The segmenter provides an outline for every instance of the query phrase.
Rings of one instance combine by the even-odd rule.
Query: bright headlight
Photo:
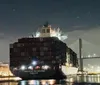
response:
[[[50,67],[48,65],[46,65],[42,66],[42,68],[46,70]]]
[[[37,63],[36,61],[33,61],[32,64],[33,65],[35,66]]]
[[[20,69],[22,70],[25,70],[26,68],[26,66],[24,65],[23,66],[22,65]]]
[[[28,69],[33,69],[33,67],[31,66],[29,66]]]

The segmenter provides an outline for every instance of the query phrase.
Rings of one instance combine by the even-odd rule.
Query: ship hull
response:
[[[76,75],[78,71],[78,68],[76,67],[72,67],[62,66],[62,70],[63,72],[66,76],[69,75]]]
[[[65,76],[61,70],[55,70],[57,71],[53,70],[41,70],[29,71],[25,71],[17,70],[13,71],[11,70],[14,75],[18,77],[19,77],[24,80],[37,79],[65,79],[66,78],[66,74]],[[58,76],[58,74],[59,74],[59,75]]]

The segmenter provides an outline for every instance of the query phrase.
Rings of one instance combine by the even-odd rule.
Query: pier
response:
[[[12,81],[10,82],[14,81],[21,80],[21,78],[17,77],[14,76],[9,69],[9,65],[8,64],[0,63],[0,82],[8,82]]]

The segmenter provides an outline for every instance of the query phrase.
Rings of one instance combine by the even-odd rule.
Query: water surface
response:
[[[67,77],[69,78],[62,80],[56,80],[52,79],[46,80],[43,79],[39,80],[25,80],[15,81],[9,82],[11,81],[7,82],[0,82],[0,85],[100,85],[100,75],[87,75],[81,76],[83,75],[79,75],[77,76],[73,76],[75,77],[69,76]]]

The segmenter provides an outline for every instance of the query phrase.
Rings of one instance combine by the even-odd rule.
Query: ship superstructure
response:
[[[38,31],[34,34],[32,34],[32,36],[37,37],[55,37],[62,41],[68,38],[66,35],[64,35],[60,29],[61,28],[53,29],[50,27],[52,26],[48,24],[48,23],[47,21],[45,25],[44,23],[44,26]]]

